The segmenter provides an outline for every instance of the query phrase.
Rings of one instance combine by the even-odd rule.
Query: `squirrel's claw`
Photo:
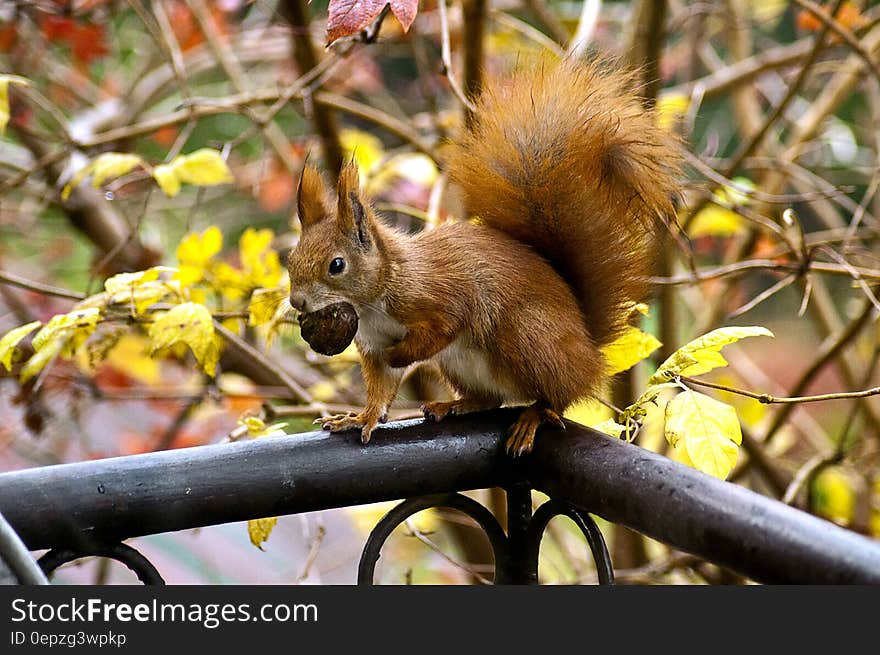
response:
[[[454,402],[448,402],[436,401],[426,403],[421,407],[425,420],[435,422],[440,422],[449,415],[454,413]]]
[[[361,440],[363,444],[367,444],[370,440],[371,434],[373,430],[380,421],[382,417],[377,417],[365,412],[359,414],[354,412],[350,412],[343,414],[339,414],[327,417],[323,417],[315,420],[315,423],[319,423],[323,429],[334,433],[348,430],[357,429],[361,429]]]
[[[508,438],[505,445],[505,449],[510,456],[517,457],[532,451],[537,430],[544,423],[549,423],[564,430],[565,426],[560,415],[553,410],[536,404],[525,409],[508,431]]]

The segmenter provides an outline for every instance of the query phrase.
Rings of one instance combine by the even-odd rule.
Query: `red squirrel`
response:
[[[359,428],[365,445],[377,424],[384,421],[407,366],[433,359],[457,394],[456,401],[428,403],[422,408],[427,421],[512,404],[528,404],[508,432],[506,451],[516,456],[531,451],[537,430],[544,421],[560,425],[564,409],[598,390],[606,374],[601,348],[616,338],[627,324],[634,303],[645,300],[658,220],[671,215],[680,162],[674,136],[657,127],[654,110],[644,108],[633,88],[634,76],[603,63],[561,62],[519,71],[512,76],[488,81],[476,105],[475,119],[444,151],[449,179],[460,188],[465,209],[475,220],[448,224],[409,235],[383,224],[360,192],[357,165],[346,163],[339,176],[335,206],[327,199],[320,173],[307,165],[300,180],[298,199],[301,239],[289,256],[290,300],[295,309],[308,313],[343,300],[354,306],[359,322],[355,340],[361,359],[367,399],[364,411],[317,419],[324,429],[334,432]]]

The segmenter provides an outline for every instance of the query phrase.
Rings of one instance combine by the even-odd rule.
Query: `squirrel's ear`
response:
[[[319,171],[314,166],[306,165],[303,170],[300,178],[297,193],[297,213],[302,230],[325,219],[329,214],[326,199],[326,192],[323,180]]]
[[[352,235],[362,247],[369,248],[371,241],[369,225],[370,217],[368,212],[360,198],[359,183],[359,174],[356,162],[353,159],[342,167],[337,188],[338,206],[337,220],[340,228],[344,233]]]

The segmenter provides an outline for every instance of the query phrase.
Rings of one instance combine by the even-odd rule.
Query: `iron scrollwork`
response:
[[[54,571],[61,566],[72,561],[86,557],[97,557],[115,560],[125,565],[136,574],[141,583],[148,585],[164,585],[165,581],[152,563],[141,553],[132,547],[120,542],[115,544],[98,546],[84,550],[64,549],[52,549],[41,557],[37,562],[47,577]]]
[[[373,585],[376,565],[380,557],[382,547],[393,531],[409,517],[425,509],[436,508],[455,509],[474,519],[487,536],[495,558],[494,583],[499,584],[535,584],[538,580],[538,560],[541,541],[548,523],[556,516],[564,515],[573,520],[586,539],[596,566],[599,584],[613,584],[614,575],[610,556],[600,529],[589,515],[572,505],[554,500],[547,501],[532,514],[530,491],[527,487],[517,486],[507,489],[508,507],[508,529],[507,534],[488,509],[476,501],[459,493],[442,494],[417,497],[405,500],[384,515],[371,532],[363,549],[358,568],[358,585]]]

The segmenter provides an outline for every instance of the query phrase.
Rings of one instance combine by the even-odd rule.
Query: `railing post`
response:
[[[537,584],[537,567],[533,563],[529,554],[527,537],[532,514],[531,489],[527,484],[514,484],[505,488],[507,501],[507,528],[508,544],[506,562],[502,563],[497,562],[498,572],[498,582],[504,584]]]

